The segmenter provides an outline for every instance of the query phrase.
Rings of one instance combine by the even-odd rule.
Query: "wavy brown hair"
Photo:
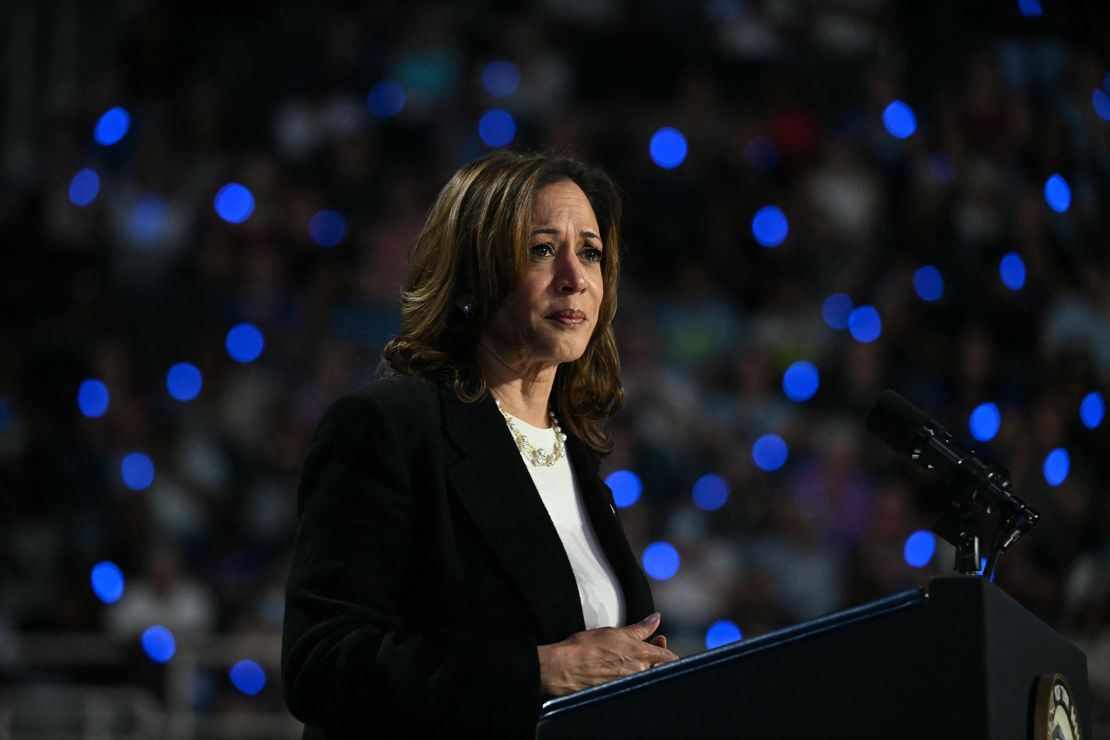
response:
[[[619,226],[622,204],[615,184],[603,171],[573,159],[543,154],[525,154],[497,151],[460,168],[440,192],[414,245],[402,294],[400,334],[384,347],[384,360],[396,373],[434,378],[449,385],[459,399],[469,403],[482,399],[490,390],[477,365],[476,347],[489,319],[526,273],[532,214],[537,192],[547,185],[572,180],[586,195],[601,228],[603,293],[596,327],[581,358],[558,366],[551,403],[563,426],[601,455],[609,452],[613,444],[599,422],[615,413],[623,401],[619,361],[612,325],[616,310],[619,263]],[[465,303],[473,307],[468,318],[459,307]]]

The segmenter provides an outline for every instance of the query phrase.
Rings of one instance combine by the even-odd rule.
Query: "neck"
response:
[[[486,348],[481,348],[478,355],[480,369],[494,398],[500,401],[504,410],[510,414],[536,427],[545,428],[551,426],[548,414],[551,394],[558,365],[530,366],[525,363],[509,362]]]

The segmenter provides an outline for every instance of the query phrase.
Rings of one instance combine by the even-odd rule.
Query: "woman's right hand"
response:
[[[657,630],[661,615],[657,612],[637,623],[619,628],[602,628],[577,632],[561,642],[538,647],[541,691],[546,696],[558,696],[644,670],[658,664],[675,660],[679,657],[666,648],[666,638],[660,635],[648,643],[647,639]]]

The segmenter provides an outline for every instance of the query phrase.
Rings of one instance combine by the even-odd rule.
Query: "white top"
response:
[[[579,593],[586,628],[617,627],[624,625],[624,603],[622,590],[601,548],[584,507],[579,489],[568,458],[564,456],[551,467],[534,466],[522,453],[522,458],[560,538],[573,570]],[[554,448],[555,433],[553,428],[540,429],[513,416],[512,420],[534,446],[550,451]]]

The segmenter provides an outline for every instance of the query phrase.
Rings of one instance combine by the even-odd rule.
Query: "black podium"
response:
[[[803,624],[719,648],[545,703],[537,730],[537,740],[721,738],[840,738],[1010,740],[1049,737],[1039,716],[1036,735],[1032,730],[1036,705],[1052,691],[1040,689],[1042,677],[1061,673],[1070,685],[1070,698],[1085,738],[1091,738],[1086,655],[992,584],[976,576],[933,578],[927,593],[917,588]],[[1068,705],[1056,705],[1057,716]]]

